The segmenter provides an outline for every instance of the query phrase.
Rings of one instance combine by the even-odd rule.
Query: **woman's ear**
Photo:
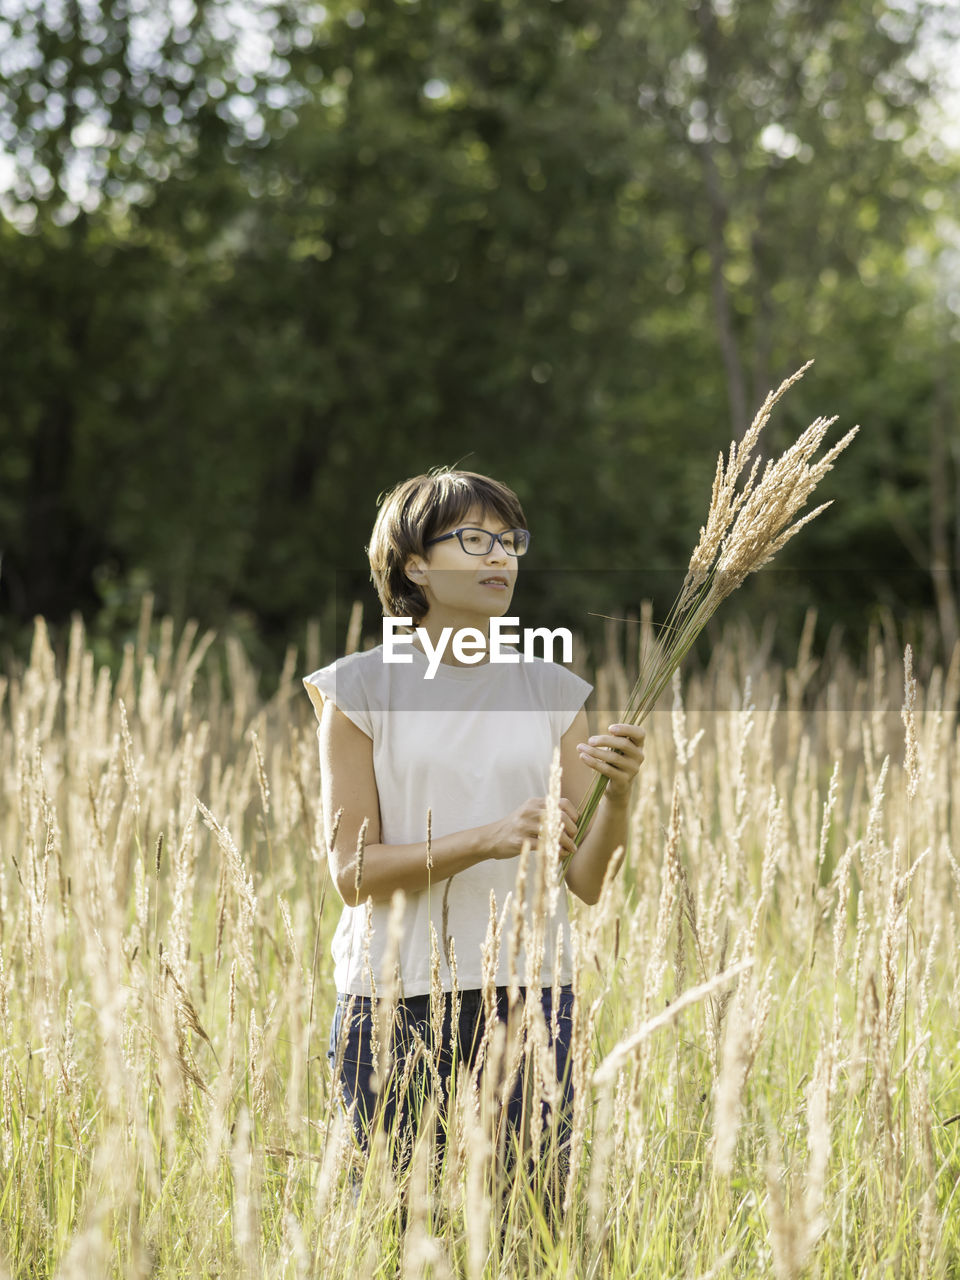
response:
[[[423,582],[426,570],[426,564],[422,557],[411,555],[407,560],[404,566],[404,573],[413,582],[419,584]]]

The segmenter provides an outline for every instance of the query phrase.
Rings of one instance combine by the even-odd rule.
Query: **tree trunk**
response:
[[[739,438],[748,425],[746,398],[742,363],[733,324],[732,309],[724,272],[726,257],[725,233],[726,229],[726,208],[712,151],[711,144],[707,141],[701,149],[709,212],[709,250],[711,266],[711,289],[715,321],[727,380],[728,400],[734,438]]]
[[[699,147],[708,207],[708,245],[711,269],[711,293],[719,343],[727,380],[728,400],[733,436],[738,439],[748,426],[745,380],[742,360],[734,328],[732,306],[725,276],[727,208],[722,189],[721,177],[716,163],[712,133],[716,119],[715,99],[719,33],[710,0],[701,0],[694,15],[701,39],[706,65],[704,92],[707,108],[707,138]]]

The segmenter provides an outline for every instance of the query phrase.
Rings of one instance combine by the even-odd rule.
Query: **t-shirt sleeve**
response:
[[[553,684],[549,705],[554,739],[558,742],[570,727],[593,688],[591,684],[558,663],[543,664],[548,667]]]
[[[303,678],[303,684],[310,698],[319,721],[325,699],[330,699],[339,710],[369,737],[374,738],[372,717],[360,663],[347,658],[339,660]]]

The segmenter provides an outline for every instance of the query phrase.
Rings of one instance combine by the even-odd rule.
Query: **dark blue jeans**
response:
[[[392,1065],[387,1078],[375,1089],[372,1040],[373,1002],[365,997],[338,994],[327,1056],[338,1077],[345,1101],[350,1108],[356,1140],[362,1149],[367,1150],[371,1131],[377,1124],[394,1137],[394,1153],[403,1165],[416,1130],[424,1098],[432,1097],[440,1122],[437,1133],[438,1152],[442,1152],[445,1139],[445,1117],[451,1077],[455,1063],[474,1069],[484,1033],[485,1020],[481,990],[462,990],[456,1028],[451,1027],[451,996],[446,992],[439,1045],[435,1039],[428,994],[399,1000],[393,1026]],[[553,1051],[557,1082],[562,1086],[555,1130],[559,1157],[564,1163],[569,1146],[573,1105],[572,1066],[570,1055],[574,996],[571,985],[559,987],[554,1037],[552,988],[544,988],[540,994],[548,1038]],[[508,1152],[511,1136],[519,1136],[527,1084],[523,1068],[516,1072],[504,1111]],[[437,1070],[430,1071],[421,1051],[412,1069],[407,1071],[408,1055],[417,1051],[417,1035],[431,1053]],[[497,1010],[500,1022],[508,1022],[509,1006],[507,987],[497,988]],[[545,1140],[550,1131],[549,1104],[540,1102]],[[523,987],[514,1018],[526,997]]]

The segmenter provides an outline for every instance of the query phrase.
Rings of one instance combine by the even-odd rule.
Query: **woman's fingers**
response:
[[[643,747],[646,731],[635,725],[612,724],[606,734],[592,735],[586,743],[578,743],[578,752],[584,763],[613,782],[618,790],[626,790],[632,785],[644,757]]]
[[[622,773],[635,775],[644,758],[642,752],[628,754],[613,747],[599,746],[582,746],[578,748],[580,758],[587,764],[603,772],[613,771],[612,775]]]
[[[550,802],[548,797],[532,797],[502,821],[506,832],[501,842],[502,851],[494,856],[513,857],[521,853],[524,845],[536,846],[540,841],[548,841],[558,836],[559,848],[568,855],[576,851],[575,839],[577,827],[577,809],[567,797],[559,800],[559,830],[548,831],[546,820]]]
[[[585,763],[596,771],[611,779],[636,776],[623,766],[594,755],[581,755]]]
[[[637,726],[611,725],[608,733],[591,736],[586,743],[577,744],[578,751],[582,754],[590,754],[601,759],[627,758],[639,761],[644,758],[643,746],[645,739],[645,731]]]
[[[561,797],[559,804],[560,821],[559,840],[561,849],[571,855],[576,849],[575,839],[577,827],[577,809],[567,797]],[[549,800],[545,797],[537,800],[535,814],[537,829],[532,838],[535,840],[542,830]]]
[[[578,744],[582,746],[591,746],[629,756],[643,757],[643,747],[645,739],[645,731],[637,726],[616,724],[609,726],[607,733],[591,736],[586,744]]]
[[[577,828],[577,821],[565,812],[563,814],[563,828],[561,834],[561,843],[564,849],[569,853],[574,852],[576,848],[575,839]]]

